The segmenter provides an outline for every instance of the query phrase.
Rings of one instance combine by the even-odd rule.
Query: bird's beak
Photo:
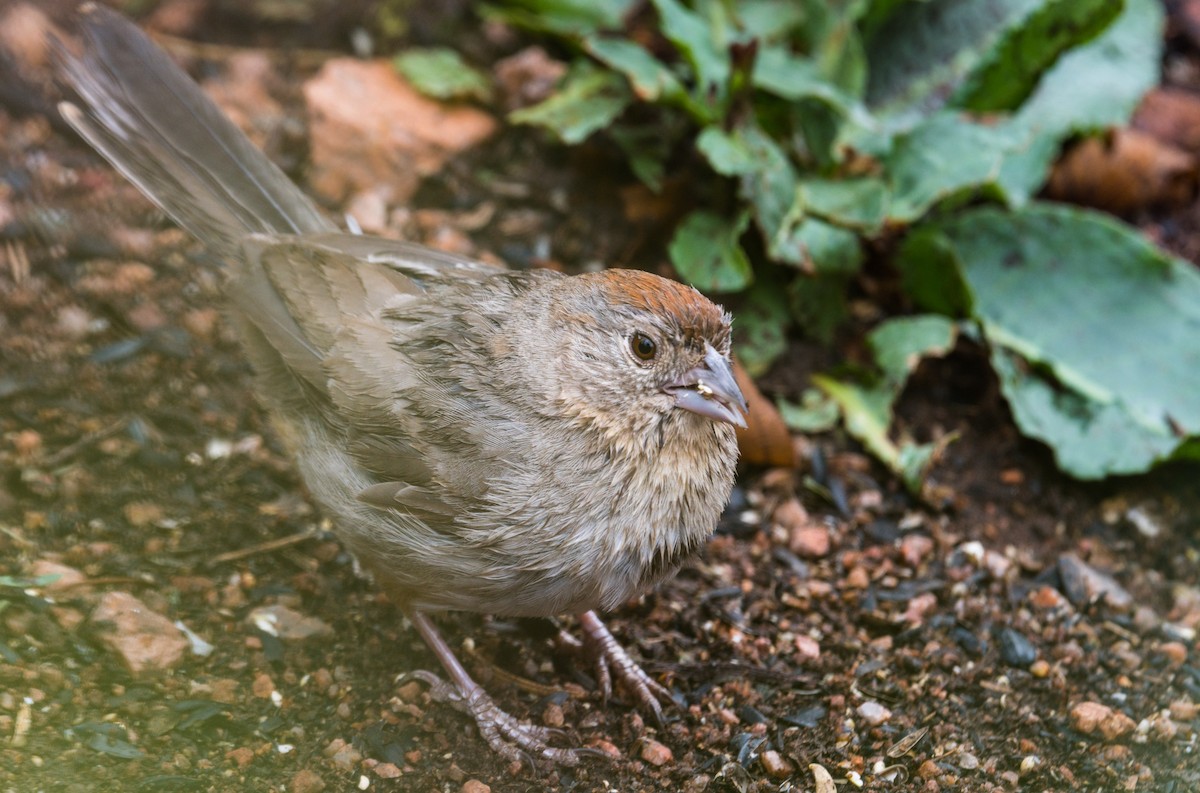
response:
[[[673,396],[677,407],[719,422],[729,423],[742,428],[748,427],[743,414],[748,412],[748,405],[735,380],[729,361],[706,341],[706,352],[702,363],[685,373],[677,380],[667,385],[664,390]]]

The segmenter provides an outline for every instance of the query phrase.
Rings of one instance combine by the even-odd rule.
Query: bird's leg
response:
[[[574,766],[584,756],[590,756],[595,752],[587,749],[569,749],[550,746],[549,740],[562,732],[536,725],[522,723],[498,707],[492,698],[473,680],[427,615],[417,609],[403,608],[404,612],[443,666],[450,679],[448,683],[429,671],[412,672],[405,676],[418,679],[430,685],[431,693],[436,700],[447,702],[474,719],[482,735],[492,749],[509,761],[526,762],[533,766],[533,758],[540,757],[560,765]]]
[[[606,700],[611,694],[613,677],[623,685],[642,707],[651,712],[659,724],[663,724],[663,714],[660,700],[670,703],[673,699],[669,691],[645,672],[624,650],[594,611],[588,611],[579,615],[583,636],[583,649],[592,659],[601,691]]]

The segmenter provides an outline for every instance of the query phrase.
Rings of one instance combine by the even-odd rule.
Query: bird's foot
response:
[[[640,666],[620,645],[595,612],[589,611],[579,616],[583,634],[582,650],[591,658],[602,695],[606,699],[612,694],[614,678],[636,701],[638,705],[652,714],[659,725],[663,724],[663,702],[673,704],[674,700],[670,691],[647,674]]]
[[[567,736],[563,731],[533,724],[523,723],[500,708],[490,696],[478,685],[468,692],[428,671],[418,670],[401,675],[401,680],[412,679],[420,680],[428,685],[430,694],[435,701],[448,704],[474,719],[481,734],[493,751],[511,762],[525,763],[536,770],[536,759],[546,760],[556,765],[575,766],[585,757],[608,757],[602,751],[586,748],[567,748],[552,746],[550,741]]]

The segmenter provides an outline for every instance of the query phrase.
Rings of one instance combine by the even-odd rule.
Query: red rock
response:
[[[1185,663],[1188,657],[1188,649],[1183,643],[1173,641],[1161,644],[1157,649],[1159,653],[1165,657],[1169,665],[1173,667],[1178,667]]]
[[[942,774],[941,768],[932,760],[925,760],[917,769],[917,775],[923,779],[934,779]]]
[[[831,549],[831,543],[829,532],[825,527],[818,524],[811,524],[796,529],[790,532],[789,541],[789,549],[799,556],[810,558],[821,558],[827,556]]]
[[[923,623],[927,615],[937,607],[937,599],[936,595],[930,592],[926,592],[915,596],[909,601],[905,613],[905,618],[911,625],[919,625]]]
[[[641,759],[655,766],[661,766],[673,761],[673,754],[670,748],[659,742],[648,738],[642,742],[639,754]]]
[[[320,793],[325,790],[326,785],[322,778],[314,772],[308,769],[304,769],[296,773],[291,780],[288,789],[291,793]]]
[[[247,747],[239,747],[226,752],[225,757],[237,765],[239,769],[244,769],[252,762],[255,756],[253,750]]]
[[[795,770],[793,764],[781,755],[778,751],[772,750],[766,750],[761,754],[759,759],[764,771],[773,778],[778,779],[784,779],[791,775]]]
[[[1185,722],[1189,722],[1195,720],[1200,712],[1200,708],[1194,703],[1188,700],[1177,700],[1170,703],[1169,710],[1172,718],[1178,721]]]
[[[1070,715],[1073,728],[1084,734],[1092,734],[1098,732],[1107,740],[1114,740],[1132,731],[1136,725],[1130,717],[1099,702],[1084,701],[1071,708]]]
[[[563,711],[561,706],[550,702],[546,707],[543,713],[543,722],[546,726],[554,728],[562,728],[565,722]]]
[[[928,536],[913,533],[905,535],[900,542],[900,554],[905,564],[912,568],[917,568],[934,548],[934,541]]]
[[[260,698],[269,698],[276,690],[275,684],[270,676],[264,673],[260,673],[255,678],[252,685],[252,692],[255,697]]]
[[[1041,586],[1031,592],[1028,597],[1030,604],[1037,608],[1049,610],[1059,608],[1067,604],[1066,598],[1057,590],[1049,586]]]
[[[495,132],[497,122],[490,116],[473,108],[447,106],[421,96],[385,61],[365,62],[347,58],[330,60],[304,87],[310,131],[310,183],[315,191],[334,202],[370,188],[388,188],[390,201],[403,204],[413,195],[421,178],[439,171],[450,157],[481,142]]]
[[[798,659],[802,661],[816,661],[820,656],[820,645],[817,641],[806,635],[797,635],[794,641]]]
[[[170,620],[155,612],[131,594],[117,591],[103,594],[90,617],[102,642],[119,655],[128,669],[135,675],[165,670],[178,664],[183,658],[189,644],[186,638]]]
[[[470,779],[462,784],[461,793],[490,793],[491,789],[487,784],[475,779]]]
[[[80,587],[87,579],[86,575],[77,569],[50,560],[43,559],[33,562],[29,569],[30,576],[36,578],[47,576],[57,576],[56,580],[50,582],[43,587],[44,591],[51,594],[68,590],[80,593]]]

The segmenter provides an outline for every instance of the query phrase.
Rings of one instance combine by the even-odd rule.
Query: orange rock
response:
[[[341,58],[328,61],[317,75],[304,86],[310,132],[310,184],[316,192],[333,201],[341,201],[351,195],[371,188],[388,187],[391,201],[402,204],[413,195],[421,178],[439,171],[450,157],[481,142],[495,132],[497,124],[491,116],[472,108],[445,105],[422,96],[396,73],[388,62]]]

